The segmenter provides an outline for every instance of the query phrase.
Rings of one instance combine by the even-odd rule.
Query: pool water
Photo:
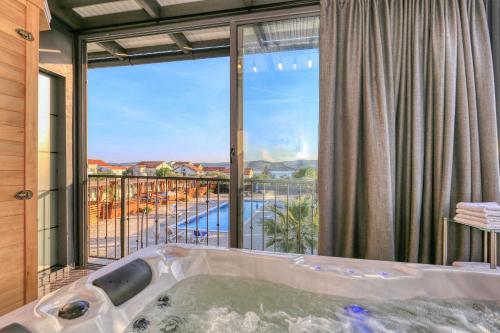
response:
[[[396,301],[350,299],[310,293],[273,283],[244,278],[213,276],[195,276],[182,281],[160,295],[143,310],[131,323],[125,332],[130,333],[232,332],[410,332],[500,332],[500,303],[468,300],[434,300],[422,298]]]
[[[219,232],[227,232],[229,229],[229,203],[224,203],[219,205],[219,214],[217,211],[217,207],[213,208],[208,211],[208,231],[217,232],[217,223],[219,220]],[[249,219],[252,211],[252,204],[253,206],[253,213],[257,212],[262,210],[263,205],[262,201],[244,201],[244,220]],[[203,212],[198,214],[198,230],[203,231],[207,231],[207,212]],[[187,229],[192,230],[196,230],[196,215],[188,219]],[[185,222],[183,222],[178,224],[178,229],[182,230],[186,228]]]

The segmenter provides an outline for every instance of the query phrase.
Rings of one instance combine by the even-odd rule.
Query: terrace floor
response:
[[[49,293],[59,289],[62,287],[90,274],[91,273],[101,268],[106,263],[90,263],[83,267],[66,267],[50,272],[43,272],[39,273],[38,280],[38,297],[40,298],[44,296]]]

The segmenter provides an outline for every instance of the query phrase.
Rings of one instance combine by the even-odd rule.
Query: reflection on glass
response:
[[[40,73],[38,82],[39,86],[38,101],[38,207],[37,217],[38,223],[38,271],[50,268],[58,263],[58,214],[57,161],[58,152],[57,145],[57,109],[55,105],[55,80],[52,76]]]
[[[315,253],[317,249],[317,214],[316,195],[319,94],[319,58],[318,53],[319,17],[305,17],[241,26],[238,31],[239,51],[238,65],[240,110],[243,116],[243,151],[245,170],[243,215],[239,224],[243,223],[243,246],[247,248],[276,251]]]

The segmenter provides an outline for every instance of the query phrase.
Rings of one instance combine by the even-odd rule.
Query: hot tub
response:
[[[0,318],[0,328],[16,322],[30,332],[83,332],[87,333],[136,332],[224,332],[279,331],[302,332],[356,331],[365,332],[390,331],[438,331],[450,326],[465,331],[500,331],[500,273],[496,271],[453,267],[289,254],[278,254],[255,251],[201,247],[176,244],[152,247],[135,253],[65,287]],[[135,285],[136,290],[115,306],[107,291],[94,285],[95,281],[109,282],[106,277],[140,258],[151,267],[150,280],[142,287]],[[63,305],[80,300],[88,302],[88,310],[75,319],[62,319],[58,315]]]

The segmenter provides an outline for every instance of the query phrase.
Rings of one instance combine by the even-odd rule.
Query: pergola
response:
[[[49,5],[52,13],[65,24],[80,34],[111,31],[124,28],[138,28],[152,26],[167,22],[179,22],[190,20],[213,18],[266,11],[272,9],[284,9],[317,4],[318,0],[301,0],[297,1],[281,0],[50,0]],[[145,34],[138,36],[87,43],[87,61],[89,68],[130,65],[146,63],[229,56],[230,48],[230,29],[228,25],[216,27],[168,33]],[[290,29],[273,22],[265,23],[253,25],[251,36],[245,36],[247,41],[254,42],[257,52],[282,50],[286,48],[287,38],[294,37],[285,35]],[[311,33],[317,29],[318,20],[303,25],[300,31],[306,48],[318,43],[318,35]],[[246,46],[247,51],[253,48]],[[294,47],[298,48],[295,41]]]

